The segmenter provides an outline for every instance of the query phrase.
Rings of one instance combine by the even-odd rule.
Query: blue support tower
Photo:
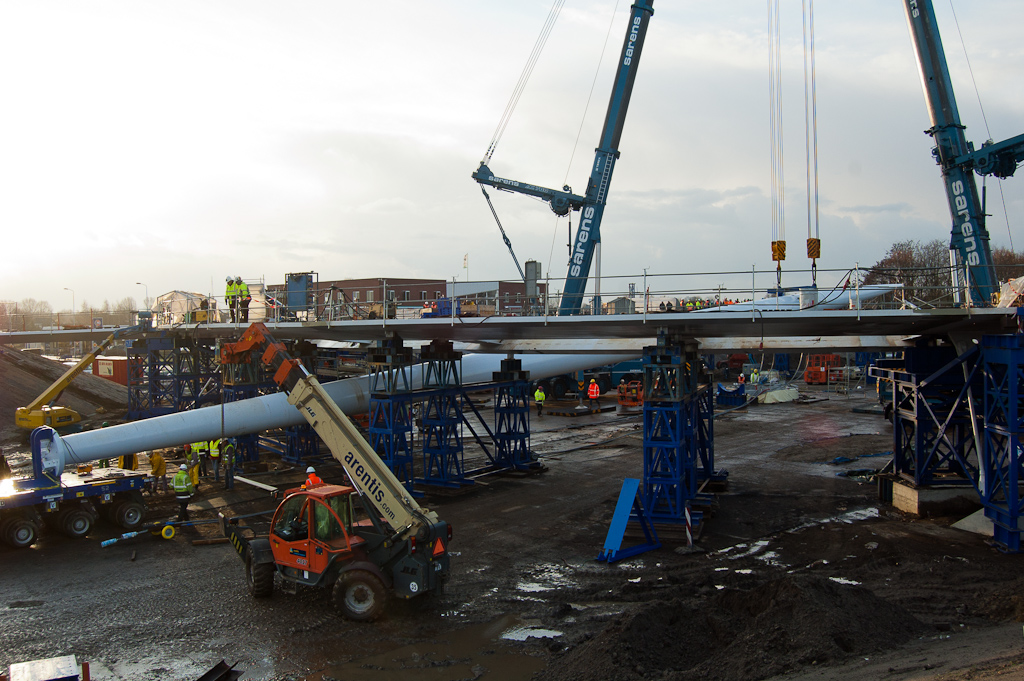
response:
[[[367,356],[367,361],[370,371],[370,405],[369,424],[370,444],[408,490],[412,493],[414,470],[414,458],[412,446],[412,401],[410,373],[413,360],[411,350],[404,347],[401,338],[392,336],[377,343]]]
[[[500,371],[493,373],[492,378],[497,385],[494,392],[495,429],[493,435],[495,447],[494,465],[499,469],[520,470],[533,470],[541,468],[539,462],[534,459],[530,447],[530,417],[529,372],[522,370],[521,361],[510,356],[502,361]]]
[[[217,399],[220,386],[218,369],[213,348],[195,339],[174,335],[161,336],[127,342],[129,402],[128,419],[135,420],[184,411],[209,404]]]
[[[422,386],[427,396],[422,420],[424,429],[423,452],[423,477],[417,481],[430,485],[457,488],[474,483],[466,478],[463,457],[461,389],[461,353],[454,350],[450,342],[436,340],[421,350],[421,360],[424,364]]]
[[[223,397],[224,403],[238,401],[276,392],[277,387],[262,365],[255,359],[251,362],[244,364],[221,364]],[[235,466],[244,462],[255,462],[259,460],[259,433],[250,433],[235,437]]]
[[[690,502],[697,496],[697,471],[699,430],[699,391],[707,392],[707,387],[699,388],[697,381],[699,361],[695,344],[687,348],[681,341],[668,339],[662,332],[657,346],[644,348],[643,474],[642,503],[651,520],[662,523],[684,523]]]
[[[984,418],[985,428],[980,466],[982,477],[982,502],[985,507],[985,515],[993,521],[993,537],[997,546],[1003,551],[1016,553],[1021,551],[1021,531],[1019,523],[1022,510],[1020,484],[1024,478],[1021,462],[1021,437],[1024,432],[1024,335],[1007,336],[983,336],[981,345],[983,358],[984,392]]]

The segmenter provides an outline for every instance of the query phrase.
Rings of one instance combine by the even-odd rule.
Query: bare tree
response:
[[[113,308],[113,312],[133,312],[137,310],[136,301],[133,297],[129,296],[119,300],[114,303]]]
[[[995,267],[997,279],[1000,281],[1005,281],[1024,276],[1024,253],[1018,253],[1008,248],[998,247],[992,250],[993,263]]]
[[[893,243],[885,257],[872,266],[864,280],[864,284],[903,284],[905,299],[933,304],[937,304],[950,295],[950,270],[948,252],[948,246],[941,240],[937,239],[926,243],[910,240]]]
[[[26,298],[19,302],[15,313],[22,314],[51,314],[53,311],[51,304],[46,301],[38,301],[33,298]]]

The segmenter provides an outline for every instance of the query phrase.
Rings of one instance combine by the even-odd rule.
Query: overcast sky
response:
[[[0,300],[43,299],[59,310],[76,303],[144,297],[176,289],[222,294],[225,274],[279,284],[289,272],[316,271],[322,280],[361,277],[467,278],[462,256],[469,253],[469,279],[516,278],[517,272],[478,187],[471,179],[548,13],[549,0],[356,3],[331,1],[189,0],[9,0],[0,5],[0,220],[4,236]],[[604,275],[772,269],[767,17],[765,0],[656,1],[601,230]],[[949,239],[949,219],[939,172],[930,154],[929,122],[901,2],[897,0],[818,1],[816,13],[822,269],[871,265],[898,239]],[[545,186],[584,191],[629,10],[628,0],[569,0],[489,167],[498,175]],[[948,0],[936,7],[963,122],[975,143],[1024,133],[1024,48],[1020,40],[1024,4],[1016,0],[953,0],[990,130],[986,128]],[[806,212],[801,3],[783,0],[782,23],[788,270],[805,269]],[[568,227],[536,199],[490,192],[520,261],[537,259],[554,280],[564,280]],[[1024,175],[1001,182],[1009,227],[996,181],[988,182],[992,245],[1024,247]],[[786,274],[785,285],[807,284],[808,275]],[[611,280],[604,289],[621,289],[634,278]],[[705,287],[728,279],[718,275],[700,279]],[[603,64],[597,70],[609,25],[611,33]],[[596,72],[593,100],[583,115]]]

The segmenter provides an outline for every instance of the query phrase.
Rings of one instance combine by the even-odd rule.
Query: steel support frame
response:
[[[1021,552],[1020,521],[1022,509],[1020,484],[1024,479],[1021,458],[1021,436],[1024,431],[1024,335],[1008,336],[983,336],[981,343],[983,362],[984,398],[984,430],[981,461],[981,492],[986,516],[993,521],[993,538],[998,548],[1006,552],[1017,553]]]
[[[421,350],[422,372],[422,387],[427,393],[422,416],[423,433],[423,476],[416,481],[425,485],[457,488],[474,483],[465,476],[462,424],[462,376],[461,353],[453,350],[451,342],[434,341]]]
[[[369,427],[370,444],[389,468],[408,490],[412,491],[414,476],[414,458],[412,438],[413,423],[412,410],[412,395],[408,393],[391,394],[383,393],[372,393],[370,400]],[[388,377],[389,381],[395,377]]]
[[[413,493],[414,475],[414,458],[412,438],[413,423],[412,406],[413,399],[411,373],[414,362],[411,350],[404,346],[401,338],[395,334],[377,342],[367,354],[367,362],[370,376],[369,425],[370,444],[396,477],[400,480],[409,492]]]
[[[698,496],[699,481],[715,476],[713,457],[713,404],[709,387],[698,385],[699,358],[695,343],[670,339],[660,333],[658,345],[645,348],[643,357],[644,379],[642,504],[650,520],[656,523],[685,524],[689,513],[691,522],[699,522],[702,513],[691,510],[691,504]]]
[[[492,375],[496,385],[493,393],[495,421],[493,439],[495,446],[494,464],[496,468],[501,469],[522,471],[540,468],[540,463],[534,459],[530,441],[530,413],[529,372],[523,371],[521,362],[511,355],[502,361],[500,370]]]
[[[202,406],[216,397],[218,390],[203,390],[218,384],[219,373],[213,348],[194,339],[186,339],[179,336],[163,336],[131,341],[127,348],[129,391],[128,420],[135,420],[184,411]]]
[[[962,355],[950,360],[934,348],[908,349],[905,353],[908,371],[874,369],[872,374],[890,379],[894,388],[893,417],[893,474],[917,486],[944,485],[974,486],[979,493],[979,458],[972,423],[969,398],[980,398],[980,363],[977,348],[973,347]]]

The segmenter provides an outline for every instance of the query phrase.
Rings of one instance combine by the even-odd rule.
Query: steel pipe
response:
[[[82,463],[222,437],[230,437],[306,423],[302,414],[288,402],[284,392],[270,395],[157,417],[110,427],[62,436],[54,434],[49,454],[61,471],[65,465]],[[621,361],[626,357],[620,355],[529,355],[521,357],[522,369],[530,372],[532,379],[540,379]],[[324,389],[347,415],[369,412],[369,375],[325,383]],[[492,382],[492,373],[500,369],[501,355],[471,354],[462,359],[463,384]],[[414,390],[421,386],[421,372],[418,365],[409,369]]]

